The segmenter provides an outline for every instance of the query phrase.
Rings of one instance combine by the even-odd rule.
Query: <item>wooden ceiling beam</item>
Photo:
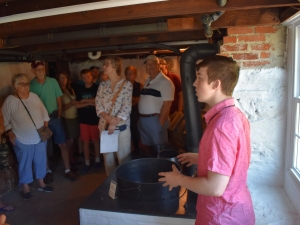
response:
[[[58,27],[65,27],[89,24],[97,24],[105,22],[150,18],[165,16],[178,16],[188,14],[195,14],[219,11],[226,11],[241,10],[256,9],[291,6],[299,6],[300,2],[296,0],[233,0],[229,1],[225,7],[221,7],[217,5],[216,1],[198,0],[168,0],[170,1],[138,5],[126,6],[122,7],[105,9],[76,13],[26,20],[2,24],[0,24],[0,37],[19,32],[34,31],[42,29],[54,29]]]
[[[90,30],[78,30],[74,32],[54,33],[52,34],[50,33],[42,35],[17,38],[6,39],[7,47],[31,45],[62,42],[102,38],[115,36],[136,35],[142,35],[146,36],[150,33],[168,33],[171,27],[167,27],[167,23],[165,21],[164,23],[148,24],[143,24],[135,26],[123,26],[117,27],[103,28],[103,30],[96,29]],[[234,26],[261,26],[279,24],[279,9],[255,9],[253,10],[233,11],[225,12],[223,16],[216,21],[212,23],[212,29],[228,28]],[[193,25],[192,30],[202,30],[203,28],[201,21],[201,15],[196,15],[193,17]],[[163,30],[162,24],[165,24],[165,28]],[[185,30],[176,30],[179,31],[187,31]],[[129,31],[132,33],[127,33]]]

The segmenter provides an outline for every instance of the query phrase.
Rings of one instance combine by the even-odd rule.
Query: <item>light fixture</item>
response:
[[[78,12],[89,11],[93,10],[109,8],[140,4],[151,3],[155,2],[168,1],[169,0],[106,0],[108,1],[103,1],[91,3],[82,4],[62,7],[49,9],[30,12],[17,14],[3,17],[0,17],[0,24],[5,23],[13,22],[23,20],[52,16],[65,14]]]

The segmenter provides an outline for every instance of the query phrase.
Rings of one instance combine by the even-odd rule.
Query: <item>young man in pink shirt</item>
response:
[[[158,173],[163,177],[158,180],[164,182],[163,186],[169,186],[169,190],[179,185],[188,189],[198,194],[196,225],[252,225],[256,222],[250,193],[247,187],[247,173],[250,163],[251,148],[250,145],[250,128],[248,120],[245,116],[234,104],[234,100],[232,96],[233,91],[238,81],[239,73],[239,69],[236,62],[230,58],[222,56],[215,56],[210,58],[205,59],[197,65],[196,79],[193,85],[195,88],[198,101],[206,103],[209,108],[208,112],[204,115],[207,126],[199,145],[199,153],[185,153],[178,156],[180,162],[189,166],[193,164],[198,164],[197,177],[190,177],[180,174],[174,165],[173,171]]]

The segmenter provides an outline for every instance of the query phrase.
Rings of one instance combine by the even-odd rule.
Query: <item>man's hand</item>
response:
[[[158,181],[165,181],[165,183],[163,185],[164,187],[169,185],[169,191],[170,191],[175,187],[179,186],[178,181],[178,180],[181,175],[180,173],[174,164],[172,166],[173,171],[169,172],[161,172],[157,174],[160,176],[162,176],[162,178],[159,178]]]
[[[177,156],[178,160],[181,164],[183,164],[187,163],[186,166],[188,167],[194,164],[197,164],[198,157],[198,153],[184,153],[182,154],[181,154]]]

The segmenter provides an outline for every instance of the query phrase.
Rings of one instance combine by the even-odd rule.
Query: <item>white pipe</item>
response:
[[[88,52],[88,56],[91,60],[95,60],[99,59],[101,55],[101,51],[97,51],[97,52],[94,56],[93,52]]]
[[[109,1],[105,1],[90,3],[82,4],[70,6],[55,8],[31,12],[18,14],[2,17],[0,17],[0,24],[5,23],[13,22],[23,20],[52,16],[65,14],[78,12],[89,11],[93,10],[109,8],[125,6],[132,5],[157,2],[165,1],[169,1],[167,0],[107,0]]]

